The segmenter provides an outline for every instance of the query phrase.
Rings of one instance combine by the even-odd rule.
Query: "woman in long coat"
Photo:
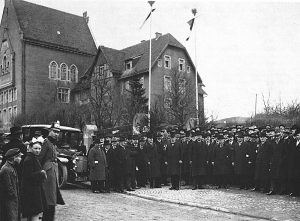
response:
[[[104,192],[104,182],[106,178],[106,173],[107,163],[106,156],[100,144],[95,144],[89,152],[88,157],[88,161],[90,168],[90,174],[89,178],[91,182],[91,187],[93,192]]]
[[[43,182],[46,178],[46,172],[42,168],[40,163],[36,156],[40,154],[41,148],[41,144],[38,142],[34,143],[31,143],[29,147],[29,151],[23,163],[22,183],[21,190],[21,206],[22,216],[30,219],[28,220],[34,220],[38,218],[38,214],[44,211],[47,207],[47,205],[44,191],[42,186]]]

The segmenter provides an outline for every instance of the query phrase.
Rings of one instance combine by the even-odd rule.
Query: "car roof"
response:
[[[36,124],[32,125],[23,125],[22,128],[41,128],[46,129],[51,128],[51,125],[43,124]],[[77,132],[81,132],[81,130],[77,128],[75,128],[64,126],[59,126],[60,130],[65,131]]]

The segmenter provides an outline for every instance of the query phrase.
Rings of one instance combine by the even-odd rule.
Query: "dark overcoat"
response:
[[[284,142],[285,141],[281,140],[277,143],[277,142],[272,143],[272,156],[270,164],[270,171],[271,179],[279,179],[280,177],[280,170],[282,166],[283,154]]]
[[[150,162],[150,164],[148,164],[149,176],[151,178],[156,178],[161,176],[160,169],[160,160],[157,148],[157,145],[153,144],[152,145],[148,143],[147,143],[144,148],[146,149],[146,154],[148,162]]]
[[[237,143],[234,143],[234,151],[233,155],[234,169],[234,173],[237,175],[247,175],[249,172],[249,163],[248,165],[250,155],[249,154],[249,147],[248,143],[242,142],[241,144]]]
[[[8,162],[6,162],[2,167],[0,171],[0,220],[3,221],[18,221],[21,219],[20,214],[20,204],[19,183],[17,173],[13,165]]]
[[[206,143],[195,141],[191,143],[191,146],[190,159],[192,162],[192,176],[205,175],[206,175],[207,165],[208,158],[208,154],[207,145],[204,144]]]
[[[223,146],[218,145],[215,147],[214,154],[214,161],[213,174],[216,175],[229,175],[230,173],[231,158],[230,157],[230,150],[228,146],[224,144]]]
[[[126,165],[127,157],[125,148],[119,145],[114,149],[114,154],[115,172],[116,178],[120,177],[124,177],[127,173],[127,163]]]
[[[296,140],[294,140],[289,144],[291,145],[290,147],[293,154],[292,155],[292,165],[290,173],[291,173],[291,178],[294,180],[300,180],[300,144],[296,145],[297,144]]]
[[[176,175],[180,175],[181,170],[181,166],[179,162],[179,160],[182,160],[182,154],[181,150],[182,148],[182,144],[180,141],[176,141],[174,144],[170,143],[168,144],[167,149],[167,156],[168,170],[168,174],[171,176]]]
[[[38,158],[42,166],[42,169],[46,171],[47,177],[47,178],[43,184],[43,187],[45,192],[47,205],[51,205],[54,206],[58,204],[64,205],[64,202],[61,195],[60,191],[58,187],[58,173],[57,152],[57,148],[54,141],[51,137],[49,137],[44,140],[44,142],[42,146],[41,152]]]
[[[167,165],[165,165],[165,163],[167,160],[167,142],[162,140],[163,141],[158,142],[158,141],[155,143],[157,147],[158,155],[159,153],[160,163],[160,168],[161,176],[167,176]]]
[[[98,145],[93,146],[88,155],[88,161],[90,169],[90,171],[89,180],[92,181],[105,180],[106,178],[106,173],[107,163],[106,156],[103,150],[100,145],[96,144]]]
[[[192,142],[190,141],[186,141],[182,143],[182,150],[183,166],[182,164],[183,169],[183,173],[190,173],[191,170],[190,159],[192,148]]]
[[[125,151],[126,149],[127,160],[126,162],[127,174],[135,176],[136,165],[136,161],[137,149],[131,144],[129,144],[127,145]]]
[[[46,178],[42,172],[42,168],[40,163],[36,156],[32,153],[28,153],[23,163],[23,167],[21,191],[21,206],[22,216],[25,217],[36,215],[44,211],[47,207],[45,195],[43,188],[43,182]]]
[[[259,144],[258,150],[257,153],[255,168],[255,180],[267,180],[269,179],[270,171],[270,163],[272,152],[272,146],[270,142],[268,141],[267,141],[263,144]]]

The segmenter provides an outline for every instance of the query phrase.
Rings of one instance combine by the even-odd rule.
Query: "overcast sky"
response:
[[[254,112],[256,93],[258,96],[257,111],[261,111],[263,107],[262,94],[268,97],[269,92],[271,101],[275,103],[281,101],[285,104],[297,99],[300,100],[300,1],[260,1],[256,0],[246,1],[231,1],[195,0],[191,1],[157,0],[154,5],[155,11],[152,18],[153,38],[155,32],[170,33],[185,46],[196,64],[205,86],[204,90],[209,94],[205,99],[205,111],[208,116],[213,115],[219,119],[227,117],[240,116],[251,116]],[[100,0],[28,0],[28,1],[81,16],[85,10],[90,18],[89,25],[97,45],[103,45],[117,49],[121,49],[138,43],[144,39],[149,39],[149,22],[139,31],[140,26],[150,10],[149,4],[143,0],[112,0],[108,1]],[[197,39],[197,48],[195,46],[194,32],[191,37],[189,42],[184,41],[189,34],[189,27],[187,21],[193,17],[191,8],[196,8],[199,16],[196,21],[195,28]],[[3,8],[4,1],[0,0],[0,8]],[[195,48],[197,52],[197,62],[195,62]]]

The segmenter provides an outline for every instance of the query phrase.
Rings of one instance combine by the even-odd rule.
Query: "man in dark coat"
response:
[[[197,135],[197,139],[191,144],[190,159],[190,163],[192,168],[193,186],[194,184],[193,190],[199,189],[203,189],[203,185],[205,180],[206,173],[208,160],[208,156],[207,147],[204,142],[201,141],[201,137]]]
[[[270,163],[270,177],[271,185],[270,192],[266,194],[268,195],[270,195],[277,194],[280,190],[280,169],[282,166],[283,152],[284,142],[282,138],[282,134],[278,133],[280,134],[276,134],[276,137],[274,142],[272,142],[272,155]]]
[[[214,164],[213,171],[213,172],[216,177],[218,188],[223,188],[221,187],[227,188],[228,183],[228,179],[230,172],[230,167],[231,163],[230,152],[228,145],[225,145],[224,135],[220,134],[219,133],[218,138],[219,142],[215,149],[214,155],[213,166]]]
[[[183,162],[182,169],[183,173],[182,175],[184,182],[185,180],[185,185],[190,185],[192,176],[192,172],[191,170],[192,166],[190,163],[190,159],[192,144],[191,139],[183,130],[179,133],[181,133],[182,149]]]
[[[58,173],[57,152],[57,148],[56,144],[60,131],[59,127],[56,123],[52,123],[49,133],[48,137],[44,141],[41,152],[38,158],[42,166],[43,170],[46,170],[47,178],[43,184],[45,192],[47,205],[48,205],[47,210],[44,211],[43,216],[43,220],[50,221],[54,220],[55,214],[55,208],[57,204],[65,205],[59,189],[58,184]]]
[[[127,158],[126,164],[127,172],[125,184],[127,191],[131,191],[134,189],[136,189],[136,177],[135,173],[136,169],[136,163],[135,161],[137,153],[138,147],[138,141],[136,136],[128,136],[128,141],[125,147],[126,153],[126,160]]]
[[[147,178],[146,174],[147,168],[147,166],[146,148],[145,147],[146,143],[146,139],[145,137],[141,137],[139,141],[139,146],[136,160],[137,170],[137,175],[136,173],[137,183],[138,187],[146,187]]]
[[[168,184],[168,182],[167,177],[168,179],[167,170],[167,165],[165,164],[166,160],[167,152],[167,141],[162,139],[162,134],[160,133],[158,133],[156,137],[156,140],[155,145],[156,145],[159,156],[160,162],[160,167],[161,179],[161,183],[165,186],[169,185]]]
[[[272,147],[271,142],[267,141],[267,137],[265,132],[260,133],[260,143],[258,149],[256,160],[255,171],[255,186],[254,191],[260,191],[260,188],[263,187],[263,192],[265,193],[269,192],[270,180],[270,163],[272,152]]]
[[[153,143],[153,138],[152,134],[149,134],[147,140],[145,147],[146,151],[146,156],[149,173],[150,187],[151,188],[159,188],[161,187],[161,183],[160,179],[161,175],[160,170],[160,162],[159,155],[157,150],[157,146]]]
[[[290,175],[291,184],[292,184],[290,189],[291,191],[290,195],[293,196],[300,196],[300,152],[300,129],[297,129],[294,134],[293,137],[295,139],[291,140],[291,144],[290,142],[291,153],[292,153],[290,157],[291,161],[291,165],[289,173]]]
[[[127,170],[126,165],[127,157],[125,148],[126,142],[124,137],[120,137],[119,144],[116,146],[114,154],[115,169],[116,181],[116,186],[117,192],[124,193],[124,189],[125,187],[124,185],[126,180]]]
[[[19,185],[19,181],[15,166],[16,165],[20,164],[22,154],[18,148],[14,148],[7,151],[5,156],[7,160],[5,164],[2,167],[0,171],[0,220],[7,221],[17,221],[21,220],[20,201]]]
[[[234,148],[233,161],[235,178],[236,182],[239,186],[240,189],[248,189],[249,187],[250,182],[249,177],[249,156],[250,158],[249,151],[249,147],[248,143],[243,141],[243,137],[242,134],[238,134],[237,137],[237,143],[234,144]]]
[[[21,190],[21,206],[22,216],[27,218],[30,220],[38,220],[39,214],[43,212],[47,207],[46,199],[43,187],[43,181],[47,178],[45,170],[43,170],[39,161],[37,157],[40,153],[42,144],[35,138],[33,138],[29,146],[29,151],[26,156],[23,163],[22,181]]]
[[[97,143],[93,146],[89,152],[88,157],[88,161],[90,169],[90,172],[89,179],[91,182],[91,188],[93,193],[99,193],[99,192],[103,193],[105,192],[104,187],[104,183],[106,179],[106,174],[107,166],[106,155],[105,155],[103,146],[104,142],[104,138],[100,138],[100,143]]]
[[[171,186],[170,190],[179,190],[179,184],[181,176],[182,154],[182,144],[180,140],[179,139],[180,135],[181,134],[177,133],[175,138],[175,132],[171,132],[171,143],[168,145],[167,150],[167,160],[164,164],[168,165],[168,173],[171,177],[171,182],[172,186]]]

